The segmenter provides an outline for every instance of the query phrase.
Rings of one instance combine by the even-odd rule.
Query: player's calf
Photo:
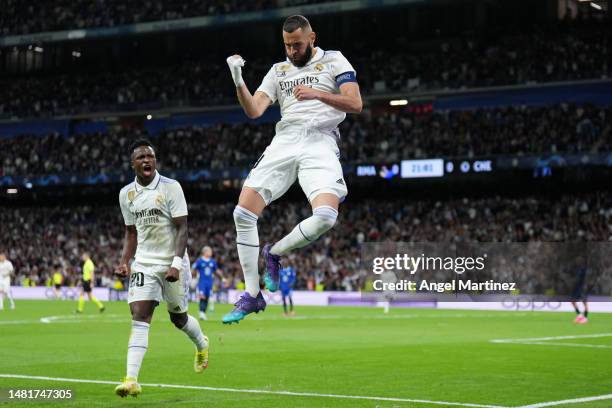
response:
[[[258,270],[259,248],[259,240],[257,226],[258,215],[240,206],[236,206],[233,213],[236,229],[236,241],[239,260],[243,271],[245,282],[245,290],[252,296],[256,296],[259,291],[259,274]]]
[[[278,242],[270,249],[270,253],[278,256],[282,256],[294,249],[301,248],[306,246],[317,239],[326,232],[333,228],[336,222],[338,215],[338,211],[332,207],[327,205],[323,205],[318,207],[314,208],[312,216],[302,221],[287,235]]]

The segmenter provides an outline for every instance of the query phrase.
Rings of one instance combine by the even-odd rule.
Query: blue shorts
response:
[[[211,282],[212,283],[201,284],[198,286],[198,290],[199,294],[203,295],[208,298],[210,295],[212,291],[213,283]]]
[[[291,296],[292,294],[292,289],[290,288],[282,288],[281,286],[281,295],[284,297]]]

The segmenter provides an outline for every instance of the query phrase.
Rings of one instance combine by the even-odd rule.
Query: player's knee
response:
[[[243,230],[253,228],[256,226],[258,218],[256,214],[238,205],[234,209],[233,215],[236,228],[238,230],[242,229]]]
[[[150,324],[152,317],[151,315],[143,311],[133,311],[132,314],[132,320],[137,321],[148,323]]]
[[[181,329],[186,325],[188,320],[187,313],[178,314],[174,313],[170,313],[170,318],[175,327],[179,329]]]
[[[333,228],[337,220],[338,215],[338,211],[334,208],[330,206],[318,206],[313,211],[313,217],[315,217],[316,223],[316,233],[317,237],[328,231]]]

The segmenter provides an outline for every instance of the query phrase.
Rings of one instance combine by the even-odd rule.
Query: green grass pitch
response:
[[[157,310],[151,327],[148,350],[139,377],[140,383],[201,386],[212,389],[178,389],[143,385],[143,393],[137,398],[121,399],[113,394],[114,384],[78,383],[0,377],[0,390],[11,388],[51,388],[72,389],[75,395],[71,401],[0,401],[0,406],[81,407],[137,406],[216,407],[380,407],[442,407],[486,405],[508,407],[603,395],[612,393],[612,336],[585,337],[589,335],[612,333],[612,315],[592,313],[590,324],[579,326],[572,323],[574,315],[569,313],[463,311],[410,309],[393,309],[385,316],[381,309],[341,307],[296,307],[297,317],[284,319],[279,306],[269,306],[265,313],[248,317],[238,325],[224,326],[219,319],[231,306],[221,304],[202,325],[211,342],[210,366],[202,375],[193,373],[193,348],[186,336],[171,325],[163,304]],[[127,303],[108,303],[106,312],[100,315],[89,301],[84,315],[73,315],[76,303],[71,301],[17,301],[17,309],[0,311],[0,375],[20,375],[118,382],[124,374],[130,318]],[[492,339],[536,338],[574,335],[573,339],[557,339],[548,344],[492,343]],[[550,406],[592,408],[612,407],[612,399],[601,400]],[[398,400],[341,398],[337,395],[390,398]],[[236,390],[259,390],[273,393],[236,392]],[[190,312],[197,316],[197,305],[192,303]],[[310,395],[277,394],[284,391]]]

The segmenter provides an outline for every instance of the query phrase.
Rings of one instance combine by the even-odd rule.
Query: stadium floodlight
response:
[[[152,115],[151,114],[147,114],[146,118],[147,120],[151,120],[152,119]]]
[[[34,47],[34,51],[40,53],[41,53],[45,50],[41,47],[39,46],[35,46],[37,47]]]
[[[404,99],[399,99],[401,100],[391,100],[389,103],[390,106],[401,106],[406,105],[408,104],[408,100]]]
[[[17,194],[18,192],[19,191],[15,188],[10,188],[8,189],[7,190],[7,194]]]
[[[596,3],[592,2],[590,3],[591,7],[592,7],[598,10],[602,10],[602,6]]]

